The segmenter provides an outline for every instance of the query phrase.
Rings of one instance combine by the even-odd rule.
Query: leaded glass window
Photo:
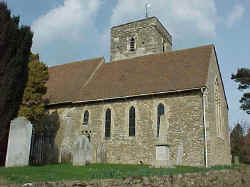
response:
[[[109,109],[106,110],[105,119],[105,137],[110,137],[111,135],[111,110]]]
[[[135,136],[135,108],[132,106],[129,111],[129,136]]]
[[[161,116],[164,115],[164,105],[161,103],[160,103],[157,108],[157,137],[159,137],[160,128],[161,122]]]
[[[84,113],[83,121],[83,125],[88,125],[89,117],[89,113],[87,109]]]

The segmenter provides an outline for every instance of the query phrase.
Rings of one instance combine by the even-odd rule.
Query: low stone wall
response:
[[[250,187],[250,167],[244,166],[244,167],[225,170],[215,171],[211,171],[203,173],[195,173],[172,175],[163,176],[141,177],[131,177],[124,179],[109,179],[97,180],[85,181],[63,182],[52,182],[32,184],[16,185],[8,185],[4,184],[0,185],[0,186],[11,187],[22,187],[26,186],[37,187],[161,187],[165,186],[170,187],[202,187],[200,186],[213,187]]]

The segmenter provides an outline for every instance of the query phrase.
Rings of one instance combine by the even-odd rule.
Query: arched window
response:
[[[135,49],[135,40],[133,36],[130,40],[130,51],[134,51]]]
[[[105,121],[105,137],[110,137],[111,135],[111,110],[109,109],[106,110]]]
[[[135,136],[135,108],[132,106],[129,111],[129,136]]]
[[[157,137],[159,137],[160,127],[161,123],[160,119],[161,121],[161,116],[164,115],[164,105],[161,103],[160,103],[157,108]]]
[[[84,125],[88,125],[89,117],[89,113],[87,109],[84,113],[83,124]]]

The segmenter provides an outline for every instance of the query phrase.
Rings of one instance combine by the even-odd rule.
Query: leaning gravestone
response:
[[[92,151],[93,149],[91,144],[86,136],[82,135],[81,135],[77,137],[75,142],[73,146],[73,165],[78,166],[80,166],[87,165],[85,164],[92,161]]]
[[[5,167],[25,166],[29,164],[29,159],[31,142],[32,132],[32,124],[27,120],[23,117],[19,117],[11,121],[9,134],[8,145],[6,160]]]

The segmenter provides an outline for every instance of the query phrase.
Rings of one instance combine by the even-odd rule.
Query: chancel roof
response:
[[[208,68],[214,45],[208,45],[195,48],[175,51],[164,53],[149,55],[107,63],[105,63],[103,58],[92,59],[88,60],[50,67],[49,70],[49,80],[47,84],[48,89],[45,97],[49,99],[49,104],[54,104],[68,102],[87,102],[91,101],[112,99],[137,96],[180,91],[189,90],[200,88],[206,85],[208,73]]]

